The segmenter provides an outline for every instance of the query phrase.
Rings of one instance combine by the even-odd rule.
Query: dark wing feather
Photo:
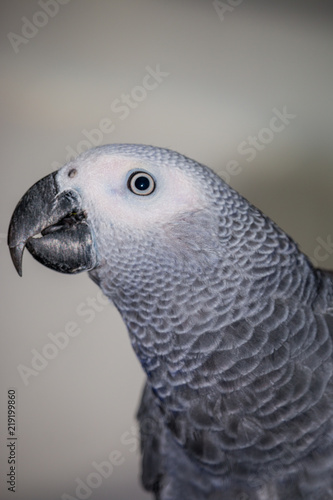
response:
[[[160,484],[163,473],[162,459],[160,447],[161,447],[161,415],[154,401],[149,383],[145,384],[140,405],[137,415],[140,428],[142,463],[142,483],[145,489],[154,493],[157,499],[159,498]]]

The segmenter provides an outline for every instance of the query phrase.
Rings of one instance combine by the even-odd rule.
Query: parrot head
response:
[[[10,222],[8,237],[8,244],[14,265],[18,273],[22,276],[22,257],[25,248],[42,264],[56,271],[73,274],[97,269],[106,265],[117,267],[122,263],[126,268],[129,260],[136,260],[141,255],[152,250],[152,246],[159,240],[161,254],[163,246],[168,246],[174,254],[183,255],[183,263],[189,249],[197,244],[201,256],[206,246],[212,247],[212,230],[207,234],[209,224],[203,214],[210,208],[208,220],[212,221],[211,209],[214,204],[214,191],[218,190],[222,182],[211,170],[173,151],[149,146],[123,144],[97,147],[82,154],[58,170],[41,179],[26,192],[17,205]]]

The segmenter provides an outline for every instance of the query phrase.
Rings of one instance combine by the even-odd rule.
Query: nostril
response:
[[[72,178],[76,176],[77,174],[77,169],[74,168],[70,170],[68,174],[68,177]]]

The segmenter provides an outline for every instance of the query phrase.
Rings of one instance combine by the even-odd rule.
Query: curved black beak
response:
[[[47,267],[60,272],[73,274],[92,269],[97,265],[96,251],[93,242],[93,236],[84,211],[81,205],[80,197],[76,191],[69,190],[59,193],[56,181],[56,172],[43,178],[31,187],[20,200],[16,207],[11,219],[8,232],[8,243],[12,259],[18,274],[22,277],[22,258],[25,246],[34,258]]]

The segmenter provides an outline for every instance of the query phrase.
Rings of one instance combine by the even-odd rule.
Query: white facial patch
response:
[[[70,165],[64,167],[58,172],[57,181],[62,189],[73,189],[79,192],[83,203],[83,209],[95,216],[117,225],[139,229],[149,228],[153,224],[161,224],[169,222],[183,213],[200,210],[207,205],[199,183],[188,171],[161,165],[155,165],[150,162],[124,156],[112,155],[104,155],[79,163],[75,161]],[[135,194],[130,190],[128,181],[131,175],[137,172],[144,172],[150,175],[155,182],[155,188],[151,194],[145,195]],[[78,172],[70,177],[69,171],[75,167]]]

